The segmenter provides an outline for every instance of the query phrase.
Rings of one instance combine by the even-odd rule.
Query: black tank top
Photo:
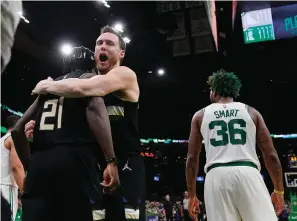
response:
[[[112,93],[105,96],[104,99],[107,109],[110,121],[113,141],[114,145],[115,154],[122,157],[137,154],[139,154],[140,144],[140,139],[138,129],[138,109],[139,105],[138,102],[133,102],[125,101],[121,99]]]
[[[34,140],[32,150],[38,150],[51,148],[60,145],[78,146],[91,145],[98,145],[92,132],[89,127],[86,117],[86,109],[88,105],[88,98],[65,98],[54,95],[45,95],[40,98],[43,100],[43,105],[39,109],[35,119]],[[81,71],[75,71],[58,78],[55,80],[60,80],[64,78],[78,78],[85,72]]]

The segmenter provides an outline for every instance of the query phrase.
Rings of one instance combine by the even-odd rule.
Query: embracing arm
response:
[[[192,120],[191,126],[191,130],[189,139],[188,150],[186,165],[186,178],[189,197],[192,197],[196,195],[196,178],[198,173],[199,161],[202,143],[202,136],[200,132],[200,128],[203,116],[203,111],[198,111],[194,116]]]
[[[40,97],[38,97],[34,102],[27,110],[24,114],[18,121],[14,127],[11,132],[11,135],[14,143],[15,149],[25,169],[26,168],[27,168],[30,155],[30,151],[28,141],[24,132],[24,130],[25,124],[35,117],[36,114],[38,110],[40,103]]]
[[[136,75],[130,68],[124,66],[120,66],[115,68],[110,71],[105,75],[97,75],[89,79],[83,79],[71,78],[58,81],[49,81],[46,86],[45,91],[49,93],[65,97],[73,97],[71,98],[94,96],[104,96],[108,94],[116,91],[123,90],[127,89],[132,82],[137,80]]]

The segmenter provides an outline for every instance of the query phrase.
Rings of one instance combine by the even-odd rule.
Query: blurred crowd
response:
[[[163,200],[157,201],[146,201],[146,213],[147,221],[190,221],[192,220],[189,215],[188,210],[188,194],[189,193],[185,192],[184,193],[183,199],[175,197],[175,201],[171,200],[170,196],[166,195]],[[200,201],[199,203],[201,212],[198,216],[198,221],[206,221],[206,217],[204,203]]]

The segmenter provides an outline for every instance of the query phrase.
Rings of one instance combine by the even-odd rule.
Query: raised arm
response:
[[[104,96],[115,91],[124,90],[130,87],[131,84],[137,80],[135,72],[129,68],[124,66],[120,66],[115,68],[110,71],[105,75],[98,75],[93,77],[89,79],[83,79],[71,78],[58,81],[51,81],[45,80],[38,83],[32,93],[35,94],[51,93],[56,95],[71,98],[85,97],[94,96]]]
[[[22,163],[25,169],[27,168],[29,160],[30,154],[29,144],[25,134],[24,131],[25,124],[29,121],[34,118],[37,112],[41,102],[40,103],[41,98],[39,96],[34,102],[27,110],[24,114],[18,121],[12,130],[11,133],[12,138],[14,143],[15,149],[18,155],[18,156]]]

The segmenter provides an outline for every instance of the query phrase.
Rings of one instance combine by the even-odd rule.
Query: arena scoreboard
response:
[[[241,11],[241,16],[244,38],[244,43],[253,43],[267,41],[297,37],[297,4],[291,4],[289,5],[280,6],[276,7],[263,8],[256,10],[252,10],[248,9]]]

